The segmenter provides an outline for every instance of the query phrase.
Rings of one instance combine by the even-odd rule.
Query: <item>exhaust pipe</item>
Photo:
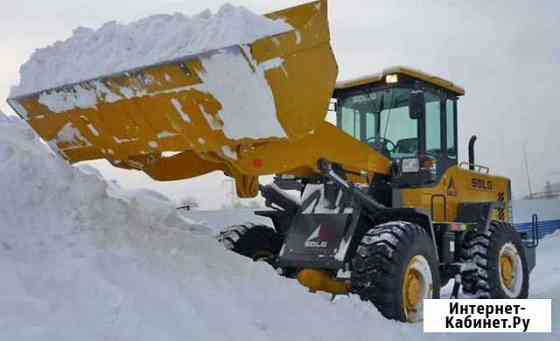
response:
[[[469,141],[468,149],[469,167],[470,170],[474,170],[475,168],[475,153],[474,146],[475,148],[475,143],[477,139],[476,135],[472,135]]]

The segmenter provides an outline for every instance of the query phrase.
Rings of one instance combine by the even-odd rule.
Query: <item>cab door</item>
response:
[[[457,165],[457,133],[456,106],[457,98],[442,90],[424,90],[425,104],[425,114],[422,120],[420,128],[423,132],[421,140],[420,153],[425,155],[435,162],[435,184],[440,184],[436,188],[443,189],[442,193],[430,193],[430,206],[440,207],[445,203],[445,212],[449,213],[444,215],[444,212],[434,212],[434,214],[447,220],[452,207],[455,207],[457,203],[456,186],[455,179],[446,175],[447,171],[452,167]]]
[[[457,138],[456,115],[456,98],[453,98],[444,92],[425,91],[425,102],[426,110],[424,118],[422,121],[423,139],[421,139],[421,149],[420,153],[432,158],[436,161],[436,179],[440,178],[448,168],[457,165]]]

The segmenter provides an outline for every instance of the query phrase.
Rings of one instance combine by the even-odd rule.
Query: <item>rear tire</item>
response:
[[[490,225],[488,231],[482,232],[473,231],[466,239],[463,248],[463,261],[471,265],[462,275],[463,292],[478,298],[507,299],[528,298],[529,280],[529,273],[525,254],[525,250],[519,235],[509,223],[494,221]]]
[[[248,223],[240,225],[234,225],[225,229],[219,234],[218,239],[227,249],[256,261],[264,261],[276,268],[276,258],[283,244],[283,237],[272,228],[264,225],[257,225]]]
[[[386,318],[411,322],[422,321],[423,299],[428,298],[439,298],[440,282],[437,258],[432,240],[426,231],[418,225],[402,221],[396,221],[383,224],[369,230],[363,237],[352,260],[352,271],[351,276],[352,290],[364,300],[371,301]]]

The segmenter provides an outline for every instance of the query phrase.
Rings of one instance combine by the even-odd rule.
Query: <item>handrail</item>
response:
[[[531,245],[528,246],[531,248],[535,248],[539,245],[540,237],[539,224],[538,219],[538,215],[533,213],[532,218],[532,223],[531,229],[532,237],[532,241]]]

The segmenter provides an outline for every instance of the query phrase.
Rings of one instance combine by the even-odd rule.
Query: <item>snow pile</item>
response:
[[[69,39],[35,51],[29,60],[20,69],[21,79],[19,85],[12,88],[11,96],[17,96],[114,73],[183,57],[196,53],[233,45],[251,43],[262,37],[290,31],[292,27],[283,21],[270,19],[253,13],[247,9],[226,4],[222,6],[218,12],[213,14],[208,10],[194,16],[188,16],[178,13],[171,15],[155,15],[127,24],[112,22],[107,23],[97,30],[81,27],[74,30],[73,34]]]
[[[232,340],[299,339],[303,335],[320,339],[324,337],[362,339],[369,339],[360,331],[351,327],[356,323],[363,324],[370,334],[386,323],[373,307],[351,299],[333,306],[326,298],[307,293],[294,281],[280,278],[268,266],[257,264],[224,250],[206,228],[192,224],[180,217],[167,199],[156,193],[147,191],[128,192],[111,183],[104,182],[91,167],[73,168],[51,153],[48,149],[21,120],[7,121],[3,116],[0,120],[0,277],[0,327],[3,339],[24,340]]]
[[[230,48],[200,59],[206,71],[200,74],[204,82],[202,90],[213,95],[221,104],[223,109],[219,113],[220,117],[223,122],[223,131],[227,138],[234,139],[251,138],[286,137],[286,133],[278,120],[276,106],[271,88],[265,76],[267,70],[275,68],[283,68],[283,59],[275,58],[264,62],[258,65],[253,59],[249,65],[246,56],[251,56],[250,51],[245,51],[245,56],[238,48]],[[237,159],[236,152],[223,150],[225,155],[231,159]]]
[[[181,217],[165,197],[150,191],[130,192],[106,182],[90,167],[72,168],[51,152],[22,121],[0,115],[0,264],[0,329],[5,340],[315,340],[408,340],[449,340],[449,335],[423,335],[420,325],[409,325],[383,319],[374,307],[354,297],[338,299],[332,304],[326,296],[309,294],[294,281],[279,277],[267,265],[253,262],[224,250],[208,230]],[[559,234],[543,242],[542,259],[532,282],[542,283],[535,296],[559,298],[560,271],[551,265],[557,263]],[[497,335],[496,340],[528,340],[527,335]],[[458,340],[477,340],[481,336],[466,334],[452,337]],[[555,335],[539,335],[539,339],[558,339],[559,332],[554,324]],[[554,305],[553,316],[559,316],[558,306]]]
[[[8,122],[9,118],[9,117],[0,110],[0,123]]]

